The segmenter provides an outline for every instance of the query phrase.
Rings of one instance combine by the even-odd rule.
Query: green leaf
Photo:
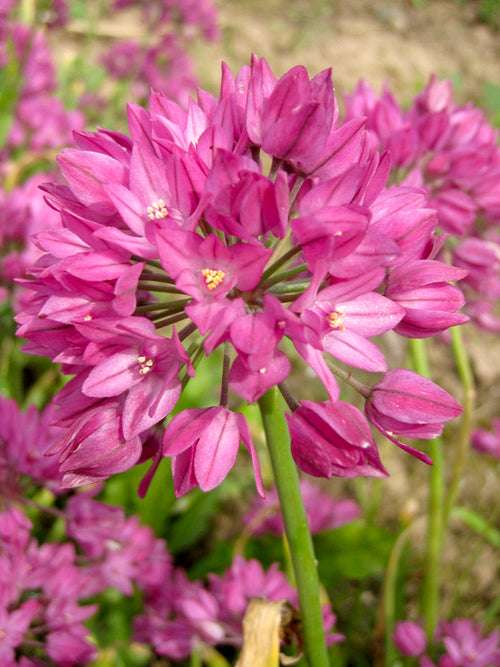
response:
[[[329,587],[334,586],[336,581],[345,577],[351,579],[362,579],[372,576],[382,576],[395,538],[387,529],[372,525],[368,525],[360,519],[333,530],[322,533],[315,537],[315,549],[318,560],[321,580]]]
[[[458,507],[452,510],[451,516],[460,520],[467,526],[495,548],[500,549],[500,531],[491,526],[481,515],[471,510],[462,507]]]
[[[7,63],[0,68],[0,146],[4,145],[12,124],[15,110],[19,96],[22,83],[19,60],[15,57],[13,43],[9,40],[6,46],[9,57]]]
[[[183,513],[173,524],[168,535],[168,543],[169,549],[174,555],[181,552],[185,551],[196,544],[208,533],[212,523],[212,517],[216,514],[220,504],[220,492],[216,489],[206,494],[196,488],[183,501],[190,503]]]

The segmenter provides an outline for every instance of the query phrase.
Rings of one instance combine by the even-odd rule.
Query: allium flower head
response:
[[[372,338],[397,327],[410,313],[395,272],[423,259],[434,240],[435,213],[427,204],[424,192],[414,187],[386,187],[390,159],[371,150],[361,117],[340,127],[330,69],[310,77],[303,66],[294,67],[277,80],[265,60],[256,56],[234,76],[224,64],[219,97],[203,91],[183,109],[161,92],[152,93],[149,112],[133,103],[128,108],[130,136],[105,130],[75,134],[76,148],[63,150],[58,161],[67,186],[45,185],[47,201],[61,216],[61,229],[38,235],[37,246],[46,253],[30,268],[32,299],[18,316],[19,335],[29,339],[25,350],[53,358],[73,378],[56,397],[59,423],[68,430],[51,451],[58,457],[66,485],[78,485],[105,478],[153,455],[158,466],[162,453],[173,458],[176,493],[180,495],[197,485],[206,490],[218,485],[231,469],[242,441],[252,458],[259,490],[258,461],[245,417],[229,408],[240,399],[255,403],[272,387],[285,383],[293,366],[289,358],[292,347],[324,385],[329,402],[315,404],[305,401],[289,418],[294,456],[307,473],[324,476],[386,475],[366,421],[360,411],[338,402],[340,391],[327,357],[370,371],[386,372],[386,361]],[[170,418],[183,388],[195,375],[198,361],[223,348],[220,405],[189,408]],[[419,302],[418,321],[425,336],[463,320],[455,312],[461,303],[458,290],[448,285],[449,274],[430,277],[422,278],[434,297]],[[152,447],[151,432],[168,419],[162,450]],[[453,306],[442,307],[436,324],[435,298],[444,303],[453,294]]]

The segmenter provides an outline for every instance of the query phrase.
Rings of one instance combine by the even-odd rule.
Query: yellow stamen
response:
[[[158,219],[166,218],[168,214],[168,210],[165,203],[163,199],[158,199],[160,200],[155,201],[152,205],[147,207],[147,212],[148,216],[151,220]]]
[[[139,373],[141,375],[145,375],[151,371],[154,364],[154,363],[153,359],[149,358],[149,359],[144,356],[139,356],[138,358],[137,356],[137,361],[140,366]]]
[[[346,327],[342,323],[342,319],[346,313],[339,311],[332,311],[326,318],[328,322],[330,327],[337,330],[344,331]]]
[[[220,270],[211,269],[205,268],[201,272],[205,280],[207,286],[209,290],[213,290],[217,288],[221,283],[226,275],[224,271]]]

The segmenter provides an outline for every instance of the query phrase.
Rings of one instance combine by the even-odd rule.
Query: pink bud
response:
[[[426,638],[425,633],[420,626],[410,621],[396,622],[395,631],[393,635],[393,639],[396,646],[403,655],[410,656],[417,656],[424,652],[426,645]]]

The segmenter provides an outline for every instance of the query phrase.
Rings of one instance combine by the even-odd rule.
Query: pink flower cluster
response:
[[[467,619],[456,619],[449,622],[441,622],[438,627],[434,642],[435,646],[427,647],[426,635],[419,625],[410,621],[397,622],[394,636],[394,642],[403,655],[419,657],[419,667],[498,667],[500,663],[500,632],[495,630],[485,636],[480,623],[476,624]],[[439,646],[441,656],[436,664],[429,656],[424,654],[425,650],[434,649]]]
[[[72,142],[72,130],[84,129],[84,117],[80,111],[67,111],[60,100],[55,94],[57,87],[56,72],[51,53],[43,32],[11,20],[7,14],[0,15],[0,65],[7,68],[3,71],[12,73],[4,83],[4,94],[9,93],[13,103],[13,120],[1,155],[5,160],[12,152],[21,148],[32,151],[39,151],[49,148],[58,148]],[[14,66],[17,71],[14,76]]]
[[[22,416],[11,401],[3,398],[0,402],[2,498],[9,508],[0,513],[0,661],[3,667],[41,667],[49,661],[58,667],[85,666],[97,656],[97,649],[83,623],[99,611],[99,595],[111,588],[126,596],[139,595],[144,603],[140,612],[134,619],[133,640],[147,644],[159,655],[176,660],[188,657],[200,641],[214,646],[227,645],[238,649],[242,642],[242,621],[250,600],[257,597],[273,601],[285,599],[297,607],[297,594],[275,563],[266,573],[258,562],[237,558],[221,576],[209,575],[208,582],[189,580],[183,568],[174,566],[164,541],[156,538],[149,527],[141,525],[136,516],[126,517],[123,508],[104,504],[93,497],[97,489],[64,497],[58,484],[57,471],[48,469],[49,461],[40,455],[54,439],[53,429],[47,426],[51,408],[39,415],[34,407]],[[48,516],[53,512],[66,528],[58,542],[39,544],[30,535],[32,523],[14,504],[29,502],[15,482],[30,477],[29,495],[38,483],[59,494],[58,503],[63,509],[47,508]],[[335,617],[329,604],[323,607],[324,622],[329,644],[341,641],[344,637],[334,632]],[[94,604],[84,603],[91,596]]]
[[[33,235],[40,231],[56,228],[61,225],[60,217],[57,212],[46,206],[39,186],[50,178],[55,179],[55,174],[37,173],[29,178],[21,185],[16,186],[9,194],[0,189],[0,301],[7,300],[10,296],[15,295],[14,309],[19,309],[21,305],[18,300],[22,301],[22,293],[16,286],[15,280],[25,276],[26,270],[44,253],[34,245],[31,239]]]
[[[361,114],[365,115],[371,142],[374,149],[390,151],[392,167],[392,177],[396,182],[425,189],[429,198],[429,204],[437,211],[440,228],[448,235],[459,237],[452,250],[452,263],[467,270],[467,276],[462,278],[462,284],[466,290],[468,312],[480,327],[496,332],[500,331],[500,322],[495,312],[495,304],[500,295],[500,237],[497,230],[500,219],[500,150],[498,143],[498,132],[488,124],[482,111],[471,104],[460,106],[453,103],[451,81],[438,81],[433,75],[424,90],[416,96],[408,111],[403,111],[387,87],[379,98],[363,79],[352,95],[346,96],[347,122]]]
[[[465,272],[435,259],[437,215],[420,188],[388,185],[389,155],[375,153],[362,116],[340,125],[329,69],[310,79],[304,67],[295,67],[277,80],[265,60],[255,57],[234,76],[224,64],[219,98],[202,90],[186,111],[161,93],[152,93],[149,112],[133,103],[128,108],[130,137],[113,131],[75,132],[77,148],[65,149],[57,160],[67,185],[46,185],[48,204],[60,213],[62,227],[38,234],[36,244],[46,252],[31,268],[32,301],[18,316],[18,335],[29,339],[24,350],[54,359],[72,378],[57,397],[57,423],[68,430],[51,451],[58,459],[66,486],[96,482],[153,455],[157,466],[163,456],[171,456],[176,494],[181,495],[198,485],[205,491],[216,487],[231,469],[242,441],[252,458],[259,493],[263,492],[256,452],[245,416],[229,408],[229,400],[254,402],[275,385],[282,387],[290,372],[289,344],[318,377],[328,401],[289,401],[292,453],[300,469],[315,476],[386,476],[368,422],[427,463],[428,456],[402,443],[397,437],[433,438],[461,410],[449,394],[428,380],[401,368],[389,371],[383,354],[372,338],[391,330],[408,337],[427,337],[468,320],[457,311],[464,303],[461,292],[449,282],[464,278]],[[222,348],[220,405],[183,410],[168,422],[161,444],[154,453],[155,427],[173,412],[185,384],[193,378],[200,358]],[[359,386],[366,401],[365,416],[356,408],[339,400],[340,391],[331,364],[332,358],[355,368],[385,374],[374,387]]]
[[[70,543],[48,543],[40,545],[30,536],[31,524],[25,515],[13,507],[0,514],[0,660],[3,667],[40,667],[49,661],[58,667],[70,667],[86,664],[96,656],[97,650],[88,640],[88,632],[82,623],[97,611],[97,605],[78,605],[80,599],[87,597],[85,576],[75,562],[76,552]],[[17,660],[16,653],[22,656]]]
[[[360,507],[354,500],[346,499],[335,499],[328,493],[323,491],[306,477],[299,481],[310,533],[314,534],[323,531],[337,528],[358,518],[361,513]],[[271,533],[280,537],[284,534],[284,524],[281,512],[277,490],[274,486],[263,498],[257,498],[243,519],[251,536],[258,536],[265,533]]]
[[[163,585],[149,591],[145,603],[145,613],[135,618],[135,640],[145,643],[152,644],[158,654],[176,659],[187,658],[200,641],[212,645],[227,645],[239,648],[242,643],[242,621],[249,602],[253,599],[258,598],[270,601],[287,600],[297,607],[297,593],[289,584],[284,574],[277,569],[277,564],[272,565],[266,572],[257,560],[246,560],[238,556],[221,576],[210,574],[207,587],[200,581],[189,581],[182,570],[176,568],[168,585]],[[323,607],[323,619],[329,645],[343,640],[343,636],[332,631],[336,619],[329,604]]]
[[[134,100],[147,100],[151,89],[160,91],[181,104],[185,104],[197,84],[193,64],[186,46],[196,35],[213,42],[218,39],[217,10],[211,0],[115,0],[112,6],[113,13],[125,8],[136,7],[141,8],[142,22],[147,29],[148,40],[118,40],[101,56],[101,63],[112,78],[131,81],[131,90]]]
[[[55,406],[51,404],[42,413],[33,405],[22,413],[14,399],[7,399],[0,395],[0,499],[18,500],[23,494],[23,487],[34,482],[43,486],[55,493],[59,491],[61,476],[57,462],[54,458],[45,456],[45,451],[60,437],[63,430],[59,427],[51,425]]]

